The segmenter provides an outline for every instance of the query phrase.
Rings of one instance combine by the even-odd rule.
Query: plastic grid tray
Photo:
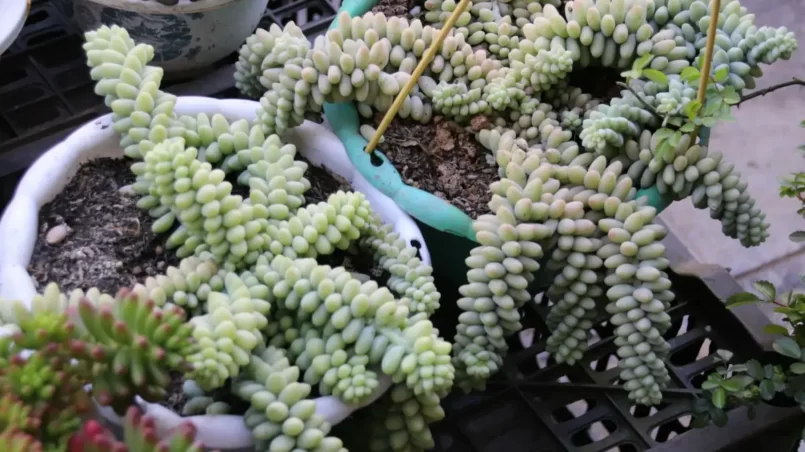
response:
[[[58,4],[47,0],[34,0],[26,24],[15,42],[0,58],[0,158],[2,162],[4,152],[14,148],[34,137],[49,135],[84,122],[104,112],[103,100],[93,93],[93,86],[81,47],[83,39],[81,31],[62,14]],[[322,0],[271,0],[259,26],[265,28],[273,24],[284,25],[293,19],[311,39],[326,30],[337,10],[337,4]],[[237,58],[233,55],[219,63],[218,67],[233,63]]]
[[[490,380],[485,392],[466,395],[451,394],[443,403],[447,418],[433,427],[438,452],[550,452],[570,450],[577,452],[631,452],[644,451],[665,444],[689,430],[693,395],[708,373],[717,368],[716,349],[725,348],[735,352],[735,361],[742,361],[758,356],[763,350],[752,333],[733,315],[700,279],[671,275],[677,298],[670,312],[674,324],[665,336],[672,348],[668,361],[672,379],[662,405],[654,408],[635,406],[619,386],[616,351],[611,327],[606,323],[606,314],[597,320],[595,332],[601,337],[587,351],[583,362],[574,366],[558,365],[548,359],[545,351],[547,306],[536,303],[526,308],[523,322],[524,332],[510,341],[511,349],[502,371]]]

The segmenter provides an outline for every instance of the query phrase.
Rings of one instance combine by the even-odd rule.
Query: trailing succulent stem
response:
[[[762,73],[760,65],[790,58],[798,43],[787,29],[754,26],[754,16],[736,0],[724,0],[717,12],[703,0],[519,1],[509,2],[474,2],[463,12],[399,111],[401,117],[426,122],[436,113],[463,124],[477,116],[487,116],[494,128],[479,131],[478,140],[491,151],[488,161],[497,166],[501,180],[491,185],[490,214],[479,217],[474,225],[479,245],[466,261],[468,282],[461,290],[459,326],[453,349],[457,383],[465,389],[478,388],[500,368],[507,348],[506,338],[521,329],[519,308],[533,300],[529,290],[537,271],[546,272],[553,281],[545,294],[550,305],[548,350],[558,362],[573,364],[582,360],[599,314],[606,312],[615,330],[622,380],[636,402],[656,405],[668,378],[663,359],[670,349],[662,335],[671,323],[667,311],[673,299],[662,240],[666,229],[652,223],[657,213],[635,190],[655,188],[666,202],[688,198],[721,222],[724,234],[748,247],[761,244],[768,236],[768,224],[734,167],[695,138],[695,131],[729,117],[729,109]],[[387,110],[458,3],[451,0],[426,1],[424,19],[409,20],[371,12],[356,18],[342,12],[335,27],[309,45],[296,25],[258,30],[241,49],[236,76],[238,87],[248,96],[261,97],[261,124],[267,134],[299,125],[309,113],[319,115],[325,102],[354,102],[365,118]],[[571,72],[586,68],[617,68],[627,79],[615,98],[598,98],[568,84]],[[713,74],[700,74],[711,26]],[[702,76],[707,90],[704,102],[696,96]]]
[[[223,414],[238,404],[220,399],[221,391],[230,391],[251,405],[244,420],[256,437],[258,450],[342,450],[340,439],[324,437],[330,429],[316,413],[314,401],[305,399],[314,384],[321,394],[334,396],[348,403],[363,403],[375,396],[383,380],[391,379],[438,406],[439,398],[449,392],[454,376],[450,344],[442,340],[427,317],[439,308],[440,295],[433,281],[432,270],[391,226],[383,225],[362,193],[338,191],[324,202],[306,203],[305,194],[312,184],[305,176],[308,164],[296,158],[296,147],[280,142],[281,127],[267,127],[267,122],[297,124],[302,120],[262,109],[256,125],[219,115],[178,116],[174,110],[176,98],[159,90],[162,70],[148,65],[153,57],[152,47],[134,43],[124,29],[114,26],[87,32],[85,48],[96,89],[113,111],[113,122],[137,179],[132,188],[140,197],[138,205],[156,219],[152,228],[156,233],[170,233],[166,244],[184,259],[180,264],[135,286],[132,293],[152,304],[151,308],[174,330],[168,341],[163,341],[167,328],[140,317],[131,334],[153,334],[161,352],[139,350],[140,344],[124,333],[106,307],[110,297],[93,293],[100,307],[68,297],[82,315],[100,313],[100,321],[84,320],[93,333],[104,334],[104,346],[114,346],[119,339],[129,345],[128,357],[155,359],[185,373],[186,413]],[[311,48],[306,38],[289,26],[287,35],[270,37],[259,31],[260,39],[279,46],[272,50],[250,37],[247,44],[266,59],[265,66],[295,68],[290,60]],[[388,275],[387,287],[355,277],[343,267],[318,266],[316,258],[339,252],[371,254]],[[166,375],[120,357],[108,369],[130,372],[133,385],[122,385],[110,375],[102,387],[113,396],[134,385],[141,392],[151,380],[165,382]],[[251,91],[256,73],[242,62],[238,65],[250,74],[238,78],[238,87]],[[193,316],[185,323],[173,318],[180,305]],[[247,195],[236,194],[235,184],[245,187]],[[276,102],[284,110],[287,98]],[[88,348],[90,355],[102,351]],[[284,410],[275,400],[280,396]]]

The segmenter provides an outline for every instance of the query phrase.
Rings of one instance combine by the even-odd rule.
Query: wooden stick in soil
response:
[[[700,81],[697,94],[697,99],[700,106],[700,113],[704,111],[704,105],[706,98],[706,90],[710,80],[715,37],[716,37],[718,20],[720,11],[721,0],[712,0],[710,19],[707,35],[706,45],[702,69],[700,73]],[[695,144],[698,134],[698,126],[692,133],[691,142]]]
[[[375,150],[381,138],[402,105],[406,97],[435,56],[436,52],[441,46],[447,35],[470,2],[470,0],[461,0],[440,31],[436,38],[428,49],[424,53],[421,60],[414,70],[410,78],[398,94],[389,110],[386,113],[371,140],[365,149],[365,153],[370,153]]]

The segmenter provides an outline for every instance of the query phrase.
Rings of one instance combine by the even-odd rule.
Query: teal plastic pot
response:
[[[446,280],[460,286],[466,278],[465,258],[477,244],[471,218],[463,211],[437,196],[406,184],[392,163],[379,148],[368,155],[364,150],[369,142],[359,133],[360,119],[357,109],[353,103],[324,104],[324,114],[331,128],[343,143],[352,163],[363,176],[377,189],[390,198],[407,213],[417,220],[430,250],[436,275],[442,282]],[[351,17],[360,16],[371,10],[378,0],[344,0],[338,12],[347,12]],[[638,196],[648,196],[650,204],[661,211],[669,205],[670,201],[662,196],[655,187],[638,191]],[[702,142],[706,144],[709,137],[709,130],[703,130],[701,134]],[[337,26],[337,16],[330,28]]]

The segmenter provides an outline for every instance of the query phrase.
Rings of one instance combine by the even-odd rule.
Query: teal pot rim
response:
[[[433,194],[406,184],[390,160],[377,148],[370,155],[363,151],[369,143],[359,132],[360,120],[357,109],[353,103],[325,103],[323,108],[325,117],[330,126],[345,146],[350,160],[359,172],[377,189],[397,203],[405,212],[425,224],[437,230],[445,232],[477,242],[472,219],[465,212]],[[336,27],[338,23],[338,14],[346,12],[352,17],[362,15],[371,10],[378,0],[344,0],[330,28]],[[662,211],[673,201],[660,194],[655,185],[645,189],[638,190],[637,197],[646,196],[649,204]],[[707,145],[711,131],[704,127],[700,133],[701,143]]]

